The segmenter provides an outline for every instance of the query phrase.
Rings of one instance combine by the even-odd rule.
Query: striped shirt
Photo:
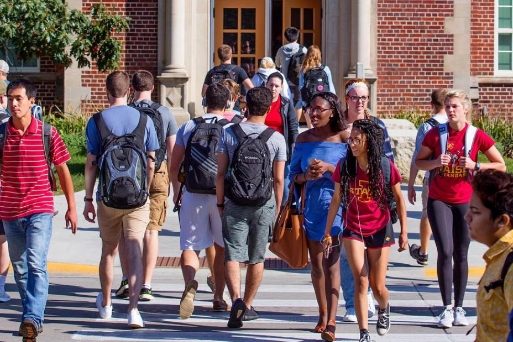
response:
[[[0,194],[0,220],[11,220],[38,213],[53,213],[54,207],[53,197],[48,176],[48,168],[45,158],[42,133],[43,123],[33,118],[26,132],[22,136],[12,125],[12,120],[8,121],[3,157],[2,171],[0,177],[2,186]],[[64,143],[54,127],[52,127],[50,146],[50,158],[54,165],[59,165],[71,159]]]

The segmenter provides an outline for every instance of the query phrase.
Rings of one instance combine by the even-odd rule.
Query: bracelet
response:
[[[217,207],[220,208],[224,208],[224,203],[219,204],[218,202]]]
[[[89,198],[85,196],[84,198],[84,202],[93,202],[93,198]]]
[[[332,238],[330,235],[326,234],[322,240],[322,242],[324,242],[328,240],[331,240]]]

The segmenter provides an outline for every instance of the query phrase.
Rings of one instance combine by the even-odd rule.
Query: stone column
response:
[[[371,52],[371,33],[370,29],[371,25],[371,0],[356,0],[357,23],[356,26],[356,62],[364,65],[366,76],[373,76],[371,65],[371,60],[370,56]]]
[[[159,8],[164,13],[164,17],[159,16],[159,31],[164,33],[159,35],[159,39],[158,43],[160,48],[159,55],[163,61],[163,66],[161,74],[157,77],[160,82],[160,103],[168,107],[175,116],[179,123],[189,120],[190,116],[186,108],[188,100],[188,94],[186,85],[190,77],[185,67],[185,36],[186,0],[159,0]]]

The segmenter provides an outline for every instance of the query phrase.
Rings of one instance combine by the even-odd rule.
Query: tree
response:
[[[0,44],[8,41],[16,48],[18,60],[28,61],[34,54],[38,57],[47,56],[58,68],[66,68],[70,66],[74,57],[77,61],[79,67],[90,67],[91,61],[95,61],[99,70],[103,72],[118,69],[123,45],[115,36],[129,28],[128,23],[130,18],[112,14],[103,4],[96,4],[91,7],[90,13],[87,14],[77,10],[70,10],[64,0],[25,0],[7,1],[0,1]]]

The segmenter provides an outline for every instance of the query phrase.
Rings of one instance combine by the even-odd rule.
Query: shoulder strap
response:
[[[93,115],[93,118],[99,131],[100,135],[100,137],[102,140],[111,133],[106,126],[102,117],[102,112],[100,112]]]
[[[469,124],[465,135],[465,143],[464,152],[466,157],[470,157],[471,150],[477,133],[477,128],[474,126]]]
[[[276,131],[270,128],[266,128],[259,136],[264,142],[267,142],[274,133]]]
[[[195,117],[197,118],[193,118],[193,121],[196,126],[200,124],[205,122],[205,119],[202,117]]]
[[[49,165],[51,164],[50,149],[51,151],[51,141],[52,127],[49,123],[43,122],[43,145],[44,149],[45,157],[46,160]]]
[[[235,124],[231,126],[231,127],[239,142],[240,142],[247,137],[247,136],[242,129],[240,125],[241,124]]]
[[[503,287],[505,279],[510,267],[513,263],[513,251],[510,251],[510,252],[506,258],[502,268],[501,275],[500,279],[496,280],[485,286],[484,287],[487,292],[498,287]]]
[[[161,106],[162,108],[162,105],[156,102],[153,102],[150,106],[150,108],[157,111]]]
[[[3,154],[5,143],[7,136],[7,122],[3,122],[5,123],[0,124],[0,164],[4,163],[3,162]]]
[[[142,139],[140,140],[144,143],[142,143],[143,148],[145,146],[144,142],[145,132],[147,121],[147,115],[140,113],[140,117],[139,122],[137,126],[133,132],[133,134],[140,136]]]
[[[230,123],[231,122],[226,119],[225,118],[217,120],[217,122],[215,123],[222,125],[220,126],[224,126]]]
[[[424,122],[428,124],[432,127],[436,127],[440,125],[440,124],[436,119],[432,118],[429,119]]]
[[[440,144],[441,154],[446,154],[447,150],[448,132],[448,124],[446,123],[438,125],[439,135]]]
[[[391,181],[391,172],[390,161],[387,156],[382,156],[381,159],[381,166],[385,182],[386,186],[390,185]]]

